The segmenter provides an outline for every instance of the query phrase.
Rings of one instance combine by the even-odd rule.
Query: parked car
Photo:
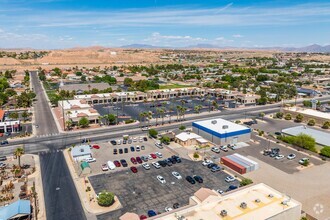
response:
[[[145,162],[149,161],[148,160],[148,157],[146,156],[141,156],[141,160]]]
[[[7,157],[5,156],[0,156],[0,161],[6,161],[7,159]]]
[[[136,147],[136,151],[139,152],[140,151],[140,147],[137,145]]]
[[[215,167],[214,165],[211,169],[211,172],[217,172],[221,170],[221,166],[220,168],[217,164]]]
[[[114,155],[118,154],[118,153],[117,149],[113,149],[113,153]]]
[[[124,144],[128,143],[127,142],[124,138],[123,143]]]
[[[225,181],[229,183],[230,182],[231,182],[235,181],[235,177],[231,176],[227,176],[225,179]]]
[[[123,154],[123,149],[119,149],[119,154]]]
[[[144,142],[145,141],[148,141],[148,138],[147,137],[143,137]]]
[[[1,141],[1,145],[6,145],[10,143],[6,140],[2,140],[4,141]]]
[[[132,143],[132,139],[128,139],[127,143],[130,144]]]
[[[194,184],[195,184],[195,182],[194,178],[190,177],[192,176],[187,176],[186,179],[189,183]]]
[[[142,166],[147,170],[151,169],[150,168],[150,165],[147,163],[143,163]]]
[[[162,144],[157,142],[156,141],[155,146],[161,149],[163,148]]]
[[[226,146],[221,146],[220,149],[225,152],[228,152],[228,147]]]
[[[236,150],[237,148],[238,147],[234,144],[228,144],[227,147],[233,150]]]
[[[270,150],[264,150],[263,153],[264,156],[270,156],[271,152]]]
[[[102,171],[108,171],[109,169],[107,165],[108,164],[103,164],[101,165]]]
[[[216,153],[220,153],[220,149],[216,147],[212,147],[211,150],[212,151]]]
[[[100,146],[98,145],[93,145],[92,148],[96,149],[100,149]]]
[[[165,212],[169,212],[173,210],[171,207],[165,207]]]
[[[219,189],[215,190],[220,194],[223,194],[225,192],[223,190]]]
[[[116,167],[121,167],[121,165],[119,161],[116,160],[112,163],[114,163]]]
[[[160,164],[157,162],[152,162],[152,165],[157,169],[161,168],[160,167]]]
[[[88,158],[81,160],[87,162],[89,163],[96,162],[96,159],[94,158]]]
[[[167,159],[163,160],[165,161],[167,166],[172,166],[172,164],[171,160]]]
[[[192,177],[199,183],[203,183],[203,181],[202,177],[195,175]]]
[[[175,155],[173,155],[172,158],[174,160],[178,163],[181,163],[182,161],[180,157]]]
[[[290,153],[287,157],[287,159],[291,160],[296,158],[296,155],[292,153],[291,155]]]
[[[165,167],[167,164],[167,162],[163,160],[159,160],[161,161],[158,161],[159,165],[163,167]]]
[[[115,164],[111,161],[108,161],[107,163],[108,167],[110,170],[114,170],[116,168]]]
[[[238,187],[234,185],[230,185],[226,191],[229,192],[227,191],[231,191],[237,189]]]
[[[117,140],[117,145],[120,145],[121,144],[121,140]]]
[[[277,160],[280,160],[284,158],[284,155],[278,155],[274,158]]]
[[[211,163],[206,166],[211,169],[213,167],[217,166],[217,164],[213,163]]]
[[[157,215],[155,211],[151,210],[150,209],[147,213],[149,217],[152,217]]]
[[[308,158],[303,158],[299,160],[299,164],[303,165],[303,163],[304,165],[306,161],[310,161],[309,160]]]
[[[208,166],[209,164],[213,164],[213,161],[205,159],[202,163],[203,166]]]
[[[143,144],[141,147],[141,150],[145,150],[145,146]]]
[[[180,207],[179,203],[174,203],[173,206],[174,209],[178,209]]]
[[[127,167],[128,165],[125,159],[121,159],[120,162],[121,163],[123,167]]]
[[[142,127],[142,131],[148,131],[149,129],[149,127],[145,126],[147,127]]]
[[[162,176],[158,175],[157,178],[163,185],[164,183],[165,185],[166,181]]]
[[[176,164],[176,160],[171,157],[166,160],[169,160],[172,164]]]
[[[135,158],[133,157],[130,159],[133,164],[137,164],[137,162]]]
[[[158,158],[162,158],[163,157],[162,153],[158,152],[155,153]]]
[[[144,220],[148,218],[146,215],[140,215],[140,220]]]
[[[149,155],[154,159],[158,158],[157,157],[157,155],[152,153]]]
[[[124,153],[128,153],[128,148],[124,148]]]
[[[177,179],[182,179],[182,177],[178,172],[174,171],[173,170],[172,175]]]
[[[147,160],[153,160],[153,157],[150,155],[145,156],[149,159]]]
[[[134,166],[133,166],[130,168],[133,173],[137,173],[138,171],[136,167]]]
[[[134,146],[131,146],[130,148],[131,152],[134,152],[135,150]]]
[[[144,163],[143,162],[140,157],[136,157],[136,161],[140,164]]]

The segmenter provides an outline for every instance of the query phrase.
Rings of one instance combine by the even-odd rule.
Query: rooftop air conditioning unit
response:
[[[283,205],[288,205],[288,201],[286,200],[285,200],[280,203]]]
[[[84,152],[84,149],[82,148],[81,147],[80,152]]]
[[[227,216],[227,211],[225,210],[221,210],[220,215],[223,217]]]
[[[273,194],[269,194],[268,196],[269,198],[273,198],[274,197]]]
[[[260,199],[256,199],[255,201],[256,203],[260,203]]]
[[[246,209],[247,208],[247,204],[244,202],[243,201],[240,205],[240,206],[242,209]]]
[[[224,129],[228,129],[228,125],[223,125],[222,128]]]
[[[211,123],[213,124],[217,124],[217,120],[212,120]]]

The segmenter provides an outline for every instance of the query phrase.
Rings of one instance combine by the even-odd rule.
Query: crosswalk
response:
[[[50,134],[46,134],[36,135],[36,137],[43,137],[56,136],[61,134],[59,133],[48,133]]]

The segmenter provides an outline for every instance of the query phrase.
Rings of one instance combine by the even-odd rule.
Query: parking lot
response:
[[[142,166],[138,166],[138,173],[133,173],[127,168],[123,170],[113,173],[102,174],[90,177],[88,177],[96,193],[106,190],[115,193],[124,207],[115,211],[103,214],[98,216],[98,219],[117,219],[126,212],[134,212],[140,215],[146,215],[147,211],[151,209],[158,213],[163,213],[166,206],[173,208],[173,204],[178,203],[181,207],[189,204],[189,197],[193,195],[196,191],[202,187],[206,187],[212,189],[220,189],[224,191],[231,185],[239,186],[239,182],[236,180],[230,183],[225,182],[226,173],[222,172],[212,173],[208,168],[203,166],[200,162],[196,162],[182,159],[182,162],[175,164],[170,167],[166,166],[159,169],[153,167],[149,170],[145,170]],[[199,183],[191,184],[184,179],[188,176],[198,175],[202,177],[204,181],[203,183]],[[183,179],[177,179],[171,174],[174,171],[179,172]],[[160,175],[167,181],[163,185],[155,176]]]
[[[100,147],[100,149],[92,149],[93,156],[96,160],[96,162],[89,163],[92,170],[92,175],[102,173],[104,173],[101,168],[102,164],[106,164],[109,160],[113,162],[117,160],[118,161],[124,158],[127,162],[129,167],[134,165],[130,160],[131,157],[135,157],[133,158],[149,155],[152,153],[158,152],[162,153],[163,157],[166,158],[170,157],[171,153],[165,148],[161,149],[156,147],[154,140],[148,138],[148,140],[140,142],[139,140],[141,136],[133,136],[132,139],[136,138],[136,142],[123,144],[123,138],[112,139],[117,141],[121,140],[121,145],[114,145],[109,142],[95,143],[91,143],[91,146],[96,145]],[[106,171],[109,172],[114,172],[119,170],[128,169],[122,167],[117,167],[112,171]],[[117,149],[117,154],[114,154],[112,150]],[[140,151],[136,151],[137,146],[139,145]],[[134,152],[131,151],[130,147],[134,147]],[[128,153],[125,153],[125,148],[127,148]],[[121,148],[124,152],[120,153],[119,149],[120,151]],[[142,146],[144,146],[144,150],[141,150]]]
[[[210,97],[209,102],[207,98],[186,97],[180,98],[174,98],[170,100],[160,101],[145,102],[131,103],[118,103],[113,105],[107,104],[97,104],[93,106],[101,115],[110,114],[118,115],[118,121],[120,122],[131,118],[136,120],[140,120],[139,113],[144,112],[151,112],[153,118],[162,118],[162,115],[164,116],[164,122],[166,123],[170,120],[169,116],[177,116],[177,106],[181,106],[186,108],[185,114],[197,113],[194,107],[197,106],[201,106],[200,113],[215,110],[215,108],[212,104],[213,101],[216,101],[218,105],[217,109],[221,110],[224,103],[222,100],[218,100],[214,97]],[[164,109],[164,112],[161,116],[161,114],[157,112],[158,107]],[[171,120],[175,120],[175,117],[171,118]]]
[[[238,153],[244,156],[251,156],[260,160],[272,166],[289,174],[295,173],[300,171],[299,167],[301,167],[299,160],[303,158],[309,158],[310,163],[317,166],[325,163],[322,161],[306,155],[300,152],[284,147],[280,145],[261,138],[252,133],[252,138],[260,143],[250,141],[248,146],[244,147],[234,150],[229,149],[228,152],[221,151],[220,154],[215,153],[210,150],[206,150],[205,154],[211,157],[211,158],[216,157],[220,157],[233,154]],[[263,151],[272,148],[279,148],[280,150],[279,154],[284,155],[284,159],[277,160],[273,157],[263,155]],[[296,158],[291,160],[287,159],[287,156],[292,153],[296,155]],[[203,156],[205,151],[200,151]]]

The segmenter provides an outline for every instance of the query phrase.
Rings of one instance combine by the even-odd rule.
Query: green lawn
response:
[[[169,84],[167,85],[160,85],[160,89],[174,89],[181,88],[194,87],[192,86],[187,85],[173,84]]]

